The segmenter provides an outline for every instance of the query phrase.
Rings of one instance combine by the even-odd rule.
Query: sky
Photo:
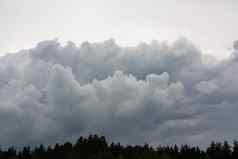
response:
[[[116,40],[120,45],[127,46],[134,46],[141,42],[148,42],[152,40],[167,41],[173,41],[181,37],[185,37],[194,42],[197,46],[203,50],[203,53],[213,55],[220,59],[224,58],[229,56],[229,50],[233,41],[237,39],[238,33],[238,24],[237,20],[238,12],[238,5],[236,0],[169,0],[165,1],[159,0],[99,0],[95,1],[91,0],[84,1],[80,0],[40,0],[0,0],[0,56],[10,52],[16,52],[17,50],[30,48],[36,45],[40,41],[58,38],[62,42],[73,41],[78,44],[84,41],[89,41],[93,42],[106,40],[112,38]]]
[[[238,2],[230,0],[213,0],[202,1],[197,0],[165,1],[167,2],[149,0],[145,1],[82,1],[26,1],[0,0],[0,48],[1,52],[0,63],[0,142],[2,146],[52,144],[57,142],[74,141],[81,135],[95,134],[104,135],[111,141],[118,141],[124,144],[188,144],[206,146],[213,140],[218,141],[238,139],[238,127],[237,123],[238,101],[238,50],[237,31]]]

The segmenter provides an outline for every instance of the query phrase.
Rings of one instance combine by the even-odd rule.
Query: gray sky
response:
[[[134,144],[148,143],[153,144],[193,144],[205,146],[212,140],[217,141],[238,139],[238,126],[234,121],[238,121],[238,85],[233,84],[238,82],[238,43],[233,44],[238,36],[238,1],[232,0],[135,0],[72,1],[68,0],[0,0],[0,56],[10,52],[17,52],[12,54],[0,57],[0,143],[6,146],[10,145],[49,144],[64,141],[73,140],[82,135],[98,133],[106,136],[111,140]],[[220,61],[208,56],[203,56],[204,53],[209,53],[221,59],[231,54],[228,58]],[[141,44],[135,47],[126,47],[135,45],[143,41],[148,42],[152,40],[160,41],[147,44]],[[168,44],[162,41],[170,41],[175,41]],[[22,49],[29,49],[26,51],[16,51]],[[86,40],[90,41],[79,45]],[[66,44],[68,40],[73,41]],[[195,48],[194,44],[200,48]],[[56,38],[60,40],[51,40]]]
[[[212,54],[219,58],[226,57],[229,53],[228,49],[232,47],[232,43],[238,36],[238,23],[237,19],[238,15],[238,0],[168,0],[164,1],[160,0],[100,0],[96,1],[90,0],[85,1],[81,0],[62,0],[58,1],[54,0],[0,0],[0,54],[3,55],[7,52],[14,52],[21,49],[26,49],[35,46],[37,42],[48,39],[59,38],[60,42],[73,41],[78,44],[86,40],[91,41],[100,41],[113,38],[121,45],[135,45],[142,41],[150,41],[154,39],[161,41],[165,40],[172,41],[182,36],[186,37],[203,50],[203,52]]]

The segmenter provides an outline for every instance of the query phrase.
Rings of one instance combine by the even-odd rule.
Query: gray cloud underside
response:
[[[155,41],[149,44],[144,43],[134,47],[120,47],[112,39],[101,43],[84,43],[79,47],[71,42],[64,46],[54,40],[40,42],[35,48],[24,50],[14,54],[10,54],[0,58],[0,141],[1,145],[17,144],[17,145],[45,143],[46,144],[75,139],[81,135],[86,135],[90,133],[96,133],[105,135],[111,140],[134,144],[147,142],[153,144],[193,143],[204,145],[208,144],[210,140],[237,139],[238,135],[237,115],[238,109],[238,64],[235,51],[229,59],[221,61],[215,61],[212,57],[202,56],[202,52],[185,39],[180,39],[171,44],[161,43]]]

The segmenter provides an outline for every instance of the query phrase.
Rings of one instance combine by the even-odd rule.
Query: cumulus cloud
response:
[[[0,58],[0,120],[1,125],[0,142],[3,145],[15,144],[19,145],[43,143],[47,144],[69,140],[74,140],[81,135],[86,135],[90,133],[98,133],[106,136],[111,140],[134,144],[148,142],[153,144],[194,143],[205,145],[211,140],[228,139],[237,139],[238,126],[231,122],[237,120],[236,114],[238,110],[237,103],[238,86],[236,86],[238,65],[237,59],[232,56],[228,60],[217,61],[213,58],[209,58],[209,62],[203,60],[206,59],[199,49],[186,39],[180,39],[170,44],[162,42],[142,43],[135,47],[119,47],[113,39],[104,42],[98,43],[83,42],[80,47],[71,42],[64,46],[56,40],[42,41],[36,47],[13,54],[6,55]]]
[[[217,88],[217,85],[212,82],[208,81],[202,81],[196,85],[196,88],[200,93],[205,94],[210,94],[214,92]]]

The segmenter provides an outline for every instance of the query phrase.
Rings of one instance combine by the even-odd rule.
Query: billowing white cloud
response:
[[[112,39],[101,43],[93,43],[85,42],[79,47],[71,42],[64,46],[54,40],[40,42],[35,48],[4,56],[0,58],[0,122],[1,126],[0,141],[2,145],[16,144],[21,145],[26,144],[53,143],[68,140],[73,140],[82,135],[93,133],[106,135],[109,139],[126,143],[141,143],[148,142],[153,144],[164,143],[168,144],[175,143],[194,143],[205,145],[214,139],[237,139],[238,126],[231,122],[237,120],[236,113],[238,109],[238,87],[235,83],[238,79],[238,62],[234,55],[226,60],[219,62],[212,58],[207,62],[201,52],[186,39],[181,39],[171,44],[155,42],[149,44],[143,43],[135,47],[120,47]]]
[[[217,88],[217,85],[212,82],[208,81],[202,81],[196,85],[196,88],[200,93],[205,94],[210,94],[214,92]]]

